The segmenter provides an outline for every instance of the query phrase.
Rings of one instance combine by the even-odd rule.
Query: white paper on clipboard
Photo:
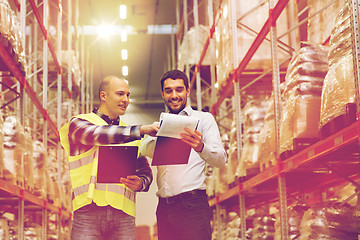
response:
[[[158,132],[157,131],[157,136],[170,137],[179,139],[181,138],[180,133],[186,133],[184,129],[188,128],[193,131],[196,129],[199,121],[198,119],[186,116],[174,114],[166,113],[161,113],[160,118],[160,128]]]

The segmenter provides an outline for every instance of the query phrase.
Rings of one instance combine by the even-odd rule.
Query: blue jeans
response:
[[[135,240],[135,218],[127,214],[120,210],[114,208],[110,206],[100,207],[96,206],[96,204],[92,203],[81,208],[75,211],[74,211],[72,227],[71,238],[73,240]]]
[[[156,214],[157,216],[158,238],[160,240],[211,240],[210,211],[207,196],[205,190],[196,190],[190,192],[184,193],[169,199],[159,198],[159,201]]]

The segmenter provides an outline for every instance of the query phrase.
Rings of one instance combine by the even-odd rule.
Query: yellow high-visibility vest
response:
[[[115,184],[97,183],[96,178],[97,180],[98,155],[99,146],[94,146],[89,150],[77,156],[70,156],[70,148],[68,135],[69,133],[69,122],[60,129],[60,134],[61,144],[67,153],[68,157],[73,196],[72,205],[74,211],[84,206],[89,204],[93,201],[99,206],[104,206],[109,205],[117,209],[121,210],[127,214],[135,217],[136,210],[135,205],[135,201],[136,193],[129,189],[123,184]],[[89,113],[87,114],[81,114],[74,117],[86,120],[96,125],[107,125],[107,123],[100,117],[94,113]],[[140,147],[141,139],[120,145],[135,146]],[[119,126],[127,126],[124,122],[120,121]]]

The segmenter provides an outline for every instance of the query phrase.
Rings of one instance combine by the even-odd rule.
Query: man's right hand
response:
[[[151,136],[155,137],[158,131],[160,126],[159,123],[154,123],[151,125],[142,125],[140,128],[140,134],[143,135],[147,134]]]

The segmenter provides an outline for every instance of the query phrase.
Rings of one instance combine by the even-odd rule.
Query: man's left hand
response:
[[[143,182],[138,176],[134,175],[130,175],[125,178],[121,177],[119,182],[125,184],[128,188],[135,192],[136,191],[140,191],[143,187]]]
[[[203,141],[202,140],[202,135],[199,131],[195,130],[193,131],[187,128],[185,128],[185,131],[188,133],[182,133],[179,135],[183,138],[181,140],[186,143],[190,145],[196,152],[202,152],[204,145]]]

